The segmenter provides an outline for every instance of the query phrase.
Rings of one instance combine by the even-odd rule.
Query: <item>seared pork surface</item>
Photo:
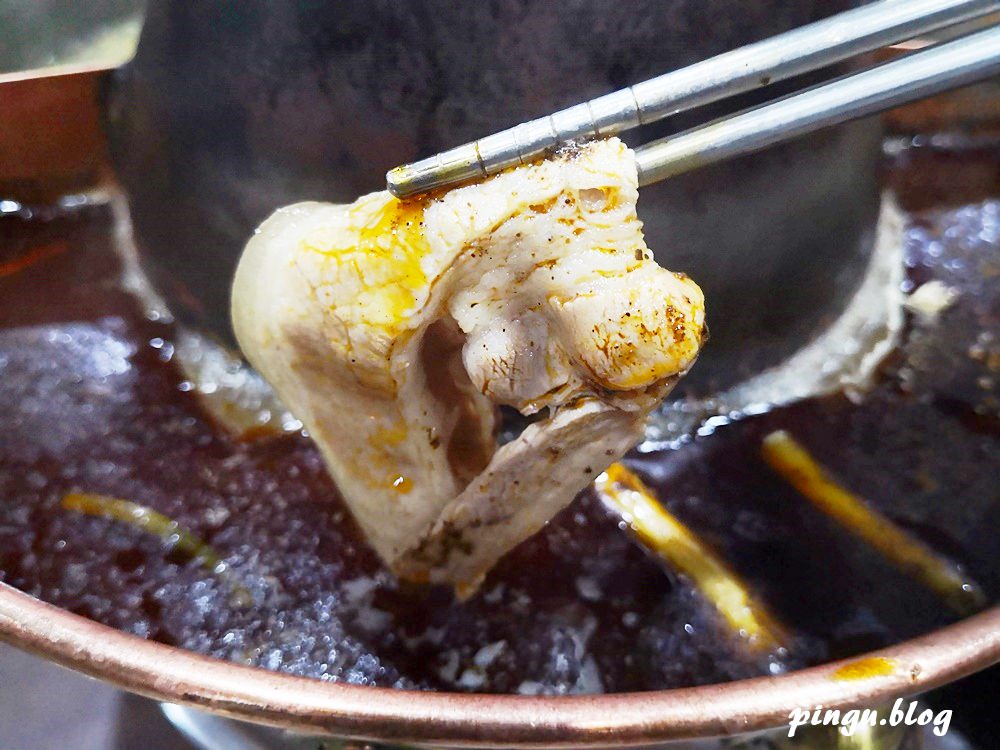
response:
[[[694,362],[704,337],[703,294],[690,279],[659,267],[644,243],[636,212],[637,184],[633,154],[616,138],[569,149],[547,161],[514,169],[483,182],[419,200],[401,202],[384,192],[370,194],[349,205],[302,203],[279,210],[260,227],[241,259],[233,289],[233,322],[243,351],[308,428],[345,498],[374,548],[396,572],[410,579],[452,583],[460,592],[471,590],[502,555],[536,531],[602,471],[640,439],[645,418]],[[496,440],[499,404],[541,417],[510,442],[499,447]]]

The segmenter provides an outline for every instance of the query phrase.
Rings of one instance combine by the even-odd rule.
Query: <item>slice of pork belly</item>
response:
[[[704,337],[704,300],[693,281],[658,266],[644,242],[636,212],[637,182],[633,153],[615,138],[569,149],[546,161],[513,169],[483,182],[419,200],[401,202],[384,192],[370,194],[349,205],[302,203],[279,210],[260,227],[243,254],[233,286],[233,321],[242,350],[308,429],[369,542],[392,568],[409,579],[449,583],[468,592],[503,554],[544,525],[588,483],[640,439],[645,418],[694,362]],[[519,436],[501,447],[495,438],[500,404],[539,418]]]

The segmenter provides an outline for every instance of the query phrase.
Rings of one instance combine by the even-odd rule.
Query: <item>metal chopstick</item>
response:
[[[1000,73],[1000,25],[951,42],[941,44],[869,70],[839,79],[685,132],[641,146],[635,150],[640,185],[647,185],[701,166],[743,154],[829,126],[859,118],[986,78]]]
[[[387,188],[399,198],[493,174],[509,166],[533,160],[563,141],[618,133],[674,114],[838,62],[854,56],[1000,10],[1000,0],[882,0],[729,52],[529,122],[414,163],[395,168],[387,174]]]

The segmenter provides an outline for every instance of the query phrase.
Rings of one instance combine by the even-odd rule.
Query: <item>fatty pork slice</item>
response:
[[[659,267],[646,247],[636,213],[637,179],[633,153],[615,138],[568,149],[546,161],[513,169],[478,184],[404,203],[382,191],[347,205],[301,203],[279,210],[260,227],[242,255],[233,288],[233,322],[243,352],[308,428],[348,505],[374,548],[397,573],[412,580],[452,583],[460,593],[470,592],[500,557],[544,525],[583,488],[641,438],[645,418],[694,362],[704,337],[704,302],[700,288],[685,276]],[[498,405],[540,417],[511,442],[497,446]]]

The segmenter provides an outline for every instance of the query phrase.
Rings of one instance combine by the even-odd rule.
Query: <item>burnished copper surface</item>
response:
[[[894,698],[919,693],[1000,662],[1000,606],[922,637],[857,658],[885,658],[896,666],[891,673],[853,681],[834,678],[836,670],[857,659],[835,662],[785,675],[692,688],[642,693],[566,697],[538,697],[420,692],[327,683],[220,661],[132,636],[45,604],[0,583],[0,639],[61,664],[152,698],[193,706],[235,718],[308,733],[454,746],[587,747],[638,745],[677,739],[740,733],[784,724],[792,707],[822,705],[826,707],[877,706]]]
[[[101,84],[111,69],[100,65],[72,65],[0,75],[0,192],[6,198],[25,201],[40,202],[84,188],[96,180],[101,166],[106,160],[105,136],[102,129],[99,98]]]

